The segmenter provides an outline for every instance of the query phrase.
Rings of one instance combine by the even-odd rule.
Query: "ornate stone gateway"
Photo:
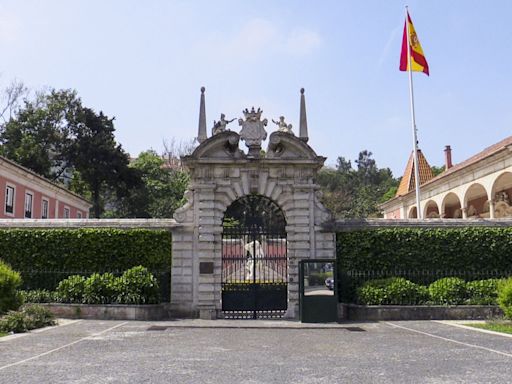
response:
[[[299,131],[297,137],[283,115],[266,118],[261,108],[240,108],[242,116],[228,116],[220,113],[220,119],[213,124],[211,137],[207,136],[204,87],[201,91],[198,138],[199,144],[192,154],[181,159],[191,175],[189,188],[185,195],[187,203],[175,212],[174,217],[179,225],[173,232],[171,292],[171,311],[174,316],[200,317],[205,319],[242,316],[248,317],[283,316],[287,318],[297,318],[299,314],[299,262],[304,259],[333,258],[335,253],[334,233],[322,232],[322,224],[332,217],[320,202],[319,187],[315,179],[325,160],[308,145],[308,135],[304,93],[301,89]],[[276,124],[276,131],[266,133],[269,120]],[[240,128],[239,133],[232,130],[236,119]],[[268,143],[264,151],[262,145],[266,139]],[[242,149],[241,142],[245,142],[246,150]]]
[[[222,310],[226,318],[267,318],[282,317],[287,309],[287,256],[286,223],[284,215],[280,208],[268,198],[257,195],[249,195],[237,200],[228,207],[224,216],[222,239]]]

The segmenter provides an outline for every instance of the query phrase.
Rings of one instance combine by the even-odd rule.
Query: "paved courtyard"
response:
[[[0,383],[213,383],[244,383],[248,384],[287,383],[510,383],[512,375],[512,338],[474,331],[439,322],[391,322],[346,324],[303,327],[300,323],[256,321],[204,321],[196,320],[165,322],[83,321],[72,322],[20,336],[12,336],[0,339]]]

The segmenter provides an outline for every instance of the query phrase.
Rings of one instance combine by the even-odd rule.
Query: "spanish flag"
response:
[[[408,12],[407,13],[407,18],[404,27],[400,63],[400,71],[408,71],[409,69],[407,42],[409,40],[410,44],[411,66],[412,71],[424,72],[425,74],[429,75],[429,68],[418,38],[415,31],[413,24]],[[409,39],[407,39],[407,30],[409,33]]]

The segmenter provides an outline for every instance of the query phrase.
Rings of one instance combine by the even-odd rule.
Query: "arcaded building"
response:
[[[512,217],[512,151],[512,135],[487,148],[459,164],[452,164],[452,157],[450,145],[445,147],[445,171],[435,177],[424,155],[419,151],[420,205],[424,218],[495,218]],[[396,196],[380,206],[384,214],[384,218],[391,219],[417,218],[413,155],[411,154]]]

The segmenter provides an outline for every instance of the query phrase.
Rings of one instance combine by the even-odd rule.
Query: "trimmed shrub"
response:
[[[56,290],[57,295],[61,302],[68,303],[82,303],[83,298],[85,281],[85,277],[78,275],[73,275],[63,280],[58,284]]]
[[[144,266],[138,266],[125,271],[123,274],[117,281],[118,286],[117,289],[120,292],[117,298],[117,302],[123,304],[152,304],[160,302],[160,291],[158,282],[150,272]]]
[[[433,304],[453,305],[464,304],[466,297],[466,282],[460,278],[454,277],[446,277],[438,280],[430,284],[428,288],[431,300]]]
[[[361,287],[357,288],[357,300],[360,304],[373,305],[381,305],[387,303],[386,287],[389,283],[389,279],[379,279],[377,280],[371,280],[363,284]]]
[[[0,314],[7,312],[7,311],[16,309],[22,304],[21,298],[17,290],[20,285],[21,285],[22,281],[19,273],[15,271],[7,264],[0,260]]]
[[[23,288],[30,289],[45,288],[53,291],[59,281],[75,273],[86,271],[102,272],[107,271],[123,271],[138,265],[143,265],[153,271],[169,271],[171,267],[171,233],[165,230],[131,229],[127,230],[107,228],[95,229],[86,228],[82,229],[0,229],[0,256],[16,270],[20,272],[23,279]],[[50,275],[46,273],[38,273],[38,271],[69,271],[67,275],[54,275],[57,279],[49,279]]]
[[[157,279],[144,267],[138,266],[125,271],[120,277],[116,277],[111,273],[100,274],[96,273],[87,278],[80,275],[73,275],[61,281],[58,286],[55,292],[51,292],[44,290],[28,291],[22,292],[26,301],[77,303],[96,304],[108,304],[112,303],[127,304],[151,304],[160,302],[160,289]]]
[[[409,271],[432,270],[433,265],[439,271],[512,271],[512,259],[509,252],[512,247],[512,227],[503,228],[487,227],[468,227],[466,228],[383,228],[337,233],[337,263],[340,271],[373,271],[392,270],[397,269]]]
[[[512,278],[509,278],[499,283],[498,288],[498,296],[497,300],[498,304],[503,311],[505,316],[509,319],[512,319]]]
[[[467,294],[468,299],[467,299],[466,303],[470,305],[493,305],[497,304],[498,290],[498,286],[501,279],[488,279],[484,280],[480,280],[467,282],[466,286]]]
[[[432,277],[453,276],[455,271],[467,272],[478,271],[479,276],[507,276],[512,273],[512,259],[509,255],[512,244],[512,227],[468,227],[464,228],[381,228],[342,232],[336,233],[336,248],[339,283],[339,298],[341,302],[354,302],[356,288],[361,285],[361,280],[357,276],[360,271],[363,277],[369,273],[384,271],[399,271],[396,276],[408,271],[415,272],[430,271]],[[427,274],[423,277],[420,272],[418,281],[412,277],[413,281],[428,284],[433,281]],[[475,303],[481,299],[475,299]]]
[[[61,301],[59,297],[55,291],[50,291],[42,289],[38,289],[40,290],[18,291],[22,299],[23,303],[46,303],[59,302]]]
[[[429,298],[427,287],[416,284],[404,278],[392,278],[388,287],[387,286],[388,296],[391,304],[405,304],[412,305],[421,304],[425,302]]]
[[[367,282],[362,286],[357,289],[357,293],[358,303],[370,305],[411,305],[420,304],[426,301],[428,297],[428,292],[426,287],[416,284],[404,278],[398,277],[392,277],[392,278],[373,280]]]
[[[116,281],[116,277],[111,273],[100,274],[95,273],[85,280],[83,288],[83,293],[82,302],[89,304],[101,304],[112,303],[116,298],[119,293],[118,289],[119,285]]]

